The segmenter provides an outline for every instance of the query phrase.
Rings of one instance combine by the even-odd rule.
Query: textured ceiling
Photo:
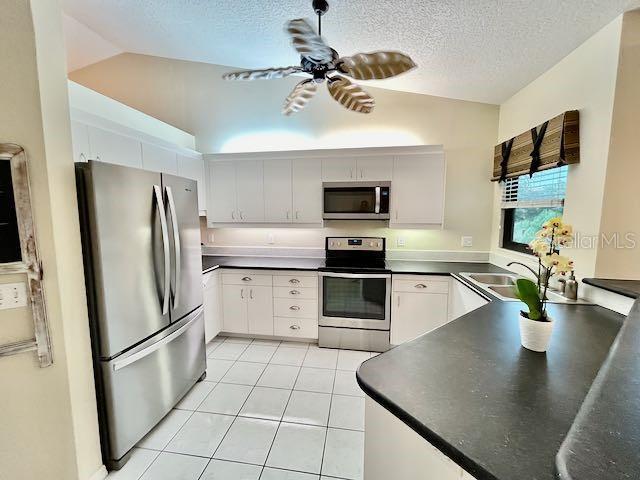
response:
[[[598,30],[625,10],[640,4],[637,0],[330,0],[330,10],[323,19],[323,37],[342,55],[385,49],[399,50],[411,55],[420,68],[398,78],[377,82],[379,87],[492,103],[500,103],[548,69]],[[283,26],[288,19],[313,16],[310,0],[62,0],[65,11],[124,51],[187,60],[250,68],[298,64],[298,58],[284,33]]]

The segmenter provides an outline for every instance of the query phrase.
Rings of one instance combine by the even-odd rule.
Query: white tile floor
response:
[[[303,343],[219,337],[207,345],[207,379],[197,384],[177,406],[134,450],[132,457],[122,470],[109,475],[107,480],[359,480],[363,478],[364,428],[364,395],[356,383],[355,371],[362,362],[375,354],[345,350],[325,349]]]

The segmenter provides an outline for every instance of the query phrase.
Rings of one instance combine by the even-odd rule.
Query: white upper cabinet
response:
[[[85,162],[92,158],[91,153],[89,137],[89,127],[85,124],[75,121],[71,121],[71,126],[72,142],[74,162]]]
[[[319,158],[309,158],[307,159],[299,159],[293,160],[292,176],[293,206],[293,223],[318,224],[322,224],[322,164]]]
[[[96,127],[88,126],[91,152],[94,159],[108,163],[138,168],[143,168],[141,146],[141,142],[134,138],[122,135]]]
[[[393,160],[393,156],[383,155],[381,156],[373,156],[366,158],[358,158],[356,165],[357,181],[390,181],[392,178]]]
[[[236,162],[236,192],[238,216],[241,222],[252,223],[264,222],[265,218],[264,193],[263,164],[263,160],[250,160]]]
[[[356,157],[339,156],[337,157],[322,158],[322,180],[325,182],[334,182],[353,181],[357,179],[357,174]]]
[[[264,190],[265,212],[265,221],[272,223],[290,223],[293,217],[292,212],[292,161],[287,159],[264,160]]]
[[[231,223],[241,220],[236,211],[236,170],[234,161],[213,161],[209,163],[209,187],[207,193],[208,208],[207,209],[207,217],[209,222],[218,223]]]
[[[142,142],[142,158],[143,168],[147,170],[177,175],[178,171],[177,164],[177,155],[174,151],[147,143]]]
[[[444,209],[445,162],[443,153],[420,153],[395,156],[393,164],[393,170],[390,226],[427,225],[443,225]]]
[[[201,155],[188,156],[178,153],[177,156],[177,166],[178,176],[179,176],[196,180],[198,191],[198,201],[199,211],[203,212],[207,210],[206,196],[207,188],[205,177],[204,161]]]

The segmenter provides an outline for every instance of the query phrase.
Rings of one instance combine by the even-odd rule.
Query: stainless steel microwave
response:
[[[389,211],[391,182],[355,182],[341,183],[328,182],[323,184],[323,219],[340,219],[344,220],[351,219],[384,220],[390,218]]]

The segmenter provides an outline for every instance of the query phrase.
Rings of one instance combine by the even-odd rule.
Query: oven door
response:
[[[356,274],[320,272],[319,292],[320,302],[319,325],[324,326],[378,330],[390,330],[390,308],[391,274]]]

